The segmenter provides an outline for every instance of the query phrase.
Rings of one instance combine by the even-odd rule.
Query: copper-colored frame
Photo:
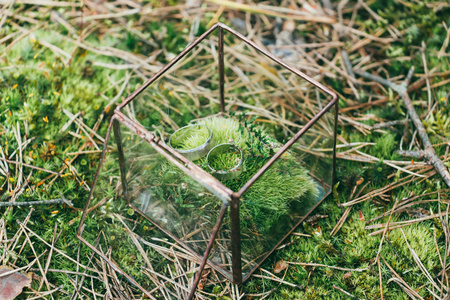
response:
[[[300,71],[285,63],[236,31],[221,23],[217,23],[208,30],[186,48],[177,56],[120,104],[115,110],[107,131],[104,145],[99,164],[77,232],[77,237],[91,249],[110,264],[112,268],[130,281],[152,299],[155,299],[149,292],[142,287],[130,276],[124,272],[101,252],[82,237],[82,229],[106,151],[107,143],[113,128],[118,149],[123,188],[126,192],[125,169],[125,161],[123,156],[119,126],[120,122],[148,143],[159,153],[214,194],[224,202],[203,257],[191,250],[185,243],[174,236],[131,204],[129,197],[125,194],[127,204],[136,211],[189,250],[200,263],[200,267],[195,277],[192,289],[188,298],[192,299],[206,263],[236,284],[240,284],[249,278],[250,276],[260,265],[281,243],[330,193],[331,188],[322,198],[275,246],[272,250],[265,254],[258,264],[242,279],[240,236],[239,199],[266,170],[333,106],[335,107],[332,186],[335,180],[336,142],[338,111],[338,97],[336,93]],[[234,192],[225,186],[211,175],[169,147],[156,136],[146,130],[143,126],[127,117],[122,111],[123,108],[179,61],[196,46],[207,37],[218,28],[219,84],[221,111],[225,113],[224,80],[224,57],[223,36],[224,30],[232,34],[270,59],[318,88],[332,97],[331,101],[318,113],[291,139],[273,155],[270,159],[238,192]],[[229,205],[230,209],[232,269],[232,277],[223,269],[207,260],[222,221]]]

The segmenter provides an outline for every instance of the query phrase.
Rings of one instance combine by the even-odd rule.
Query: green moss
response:
[[[214,136],[213,146],[220,144],[225,143],[232,143],[241,148],[246,150],[248,141],[247,130],[243,134],[240,130],[241,125],[235,119],[223,117],[213,117],[200,120],[197,124],[207,125],[214,132]]]
[[[283,222],[283,218],[290,218],[289,214],[296,212],[295,206],[309,200],[317,198],[319,192],[318,185],[308,173],[308,171],[297,162],[289,159],[282,159],[277,163],[257,180],[249,190],[243,195],[241,203],[241,218],[247,221],[247,225],[253,224],[257,224],[258,232],[263,235],[271,235],[269,231],[273,229],[273,225],[279,222]]]
[[[209,138],[211,134],[207,127],[202,126],[198,126],[197,125],[186,127],[181,129],[174,134],[171,139],[171,145],[176,149],[187,150],[196,148],[206,143]]]
[[[209,163],[210,167],[217,171],[228,171],[232,169],[237,166],[241,158],[241,156],[240,152],[236,151],[232,152],[222,153],[215,155],[210,155],[209,158]]]
[[[394,134],[390,133],[385,133],[387,134],[380,135],[382,136],[376,139],[376,144],[374,147],[373,152],[380,158],[389,159],[393,156],[394,152],[394,150],[398,148],[397,147],[396,137]]]

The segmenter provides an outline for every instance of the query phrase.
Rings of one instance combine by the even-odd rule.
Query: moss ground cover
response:
[[[226,8],[222,16],[214,14],[219,8],[208,2],[200,15],[186,13],[174,2],[145,1],[136,3],[152,7],[159,15],[124,15],[116,19],[97,17],[81,23],[79,17],[81,7],[51,7],[18,3],[13,6],[1,28],[0,65],[0,136],[1,156],[16,161],[20,152],[23,164],[37,166],[45,170],[19,168],[20,164],[1,162],[0,185],[0,201],[30,201],[57,198],[62,194],[74,203],[75,208],[64,206],[36,206],[27,226],[51,244],[55,224],[61,234],[55,245],[63,253],[87,265],[91,254],[88,248],[80,245],[75,233],[99,159],[102,141],[115,105],[181,50],[192,38],[205,30],[209,22],[216,18],[243,32],[251,32],[238,20],[245,20],[263,32],[262,43],[271,47],[282,24],[271,16],[238,9],[231,12]],[[274,252],[261,267],[271,272],[277,261],[312,263],[348,268],[343,270],[322,267],[291,265],[282,274],[285,281],[295,285],[285,285],[267,278],[251,278],[239,291],[249,294],[260,294],[271,290],[270,299],[343,299],[350,297],[333,287],[338,287],[360,299],[377,299],[381,297],[380,276],[385,299],[404,299],[409,296],[392,280],[394,273],[383,263],[362,271],[354,271],[371,265],[379,249],[381,234],[371,235],[367,225],[387,223],[388,215],[372,223],[365,223],[392,208],[396,200],[445,189],[440,177],[417,178],[405,185],[351,207],[343,225],[335,235],[331,233],[347,208],[338,205],[363,195],[409,176],[385,164],[390,161],[410,161],[394,152],[401,147],[414,149],[418,143],[412,127],[399,125],[368,133],[365,128],[384,121],[400,120],[406,117],[403,105],[393,92],[370,82],[348,82],[340,58],[341,47],[348,50],[352,61],[384,77],[404,76],[411,65],[416,67],[411,96],[439,155],[446,155],[449,135],[448,76],[450,69],[447,44],[449,8],[444,1],[367,1],[368,10],[351,0],[338,11],[337,3],[331,1],[335,17],[342,14],[344,25],[360,31],[337,31],[336,24],[296,21],[293,36],[302,42],[296,52],[314,55],[307,63],[290,62],[295,66],[319,79],[339,92],[341,115],[364,125],[360,126],[340,119],[339,134],[341,143],[368,143],[361,151],[381,160],[374,163],[339,159],[337,169],[339,184],[334,193],[313,214],[329,217],[303,223],[296,232],[310,236],[291,235],[286,241],[287,246]],[[147,282],[149,288],[154,287],[139,267],[146,262],[114,214],[133,220],[138,217],[121,202],[107,201],[100,212],[86,221],[85,232],[93,243],[100,231],[108,242],[100,242],[106,253],[108,244],[115,245],[114,259],[135,278]],[[402,228],[406,239],[434,280],[438,280],[445,247],[445,229],[439,219],[429,219]],[[390,230],[380,255],[422,297],[432,297],[429,281],[416,264],[400,229]],[[410,209],[392,215],[391,222],[417,220],[419,208],[433,215],[447,209],[448,191],[418,199]],[[34,259],[34,253],[22,234],[13,249],[0,245],[1,263],[24,267]],[[30,211],[29,207],[1,208],[3,223],[10,239],[21,228],[15,220],[23,221]],[[169,258],[148,247],[146,255],[157,272],[168,274],[176,269]],[[75,275],[51,271],[46,276],[50,283],[72,294]],[[125,220],[141,237],[168,238],[142,218],[137,222]],[[54,253],[49,269],[76,272],[78,266],[60,253]],[[230,288],[213,281],[211,276],[203,289],[217,295],[216,299],[228,299]],[[188,123],[187,113],[198,112],[197,103],[182,99],[187,104],[181,108],[180,123]],[[36,236],[30,236],[37,255],[49,249]],[[93,277],[95,291],[100,294],[108,292],[104,282]],[[156,111],[154,117],[142,120],[150,129],[160,117]],[[421,162],[416,160],[406,166],[413,171],[422,168]],[[85,5],[84,13],[95,16],[100,13]],[[268,1],[269,6],[289,5],[282,1]],[[53,297],[64,299],[71,296],[59,291]],[[287,55],[292,45],[284,45],[281,54]],[[37,290],[40,282],[35,279],[31,288]],[[261,65],[260,72],[274,71]],[[87,128],[96,129],[97,135],[91,135]],[[62,172],[60,177],[46,171]],[[82,286],[92,290],[90,281]],[[274,184],[281,184],[273,174]],[[118,174],[110,171],[112,179]],[[129,69],[141,65],[137,71]],[[110,188],[108,196],[116,192]],[[87,271],[92,277],[98,273]]]

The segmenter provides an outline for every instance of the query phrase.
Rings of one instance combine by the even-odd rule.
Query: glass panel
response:
[[[169,144],[172,134],[190,124],[202,124],[211,127],[213,137],[207,146],[203,144],[203,140],[209,132],[203,128],[198,130],[198,135],[190,134],[189,137],[195,137],[180,153],[211,174],[211,170],[207,166],[204,157],[211,148],[222,143],[232,143],[242,148],[253,159],[244,162],[243,173],[236,182],[222,182],[233,191],[238,191],[277,150],[300,130],[325,106],[331,101],[331,97],[301,78],[225,31],[224,32],[225,116],[219,116],[220,108],[218,57],[218,34],[217,30],[196,46],[157,80],[148,87],[124,108],[124,113]],[[206,149],[193,154],[187,150],[202,146]],[[262,138],[259,130],[264,130]]]
[[[151,236],[161,238],[165,236],[150,222],[141,217],[128,206],[122,194],[123,189],[121,179],[117,147],[113,131],[111,128],[111,135],[105,141],[107,145],[103,161],[100,167],[99,173],[87,211],[82,237],[105,256],[113,261],[126,274],[132,277],[144,288],[150,290],[155,287],[147,275],[142,271],[142,267],[149,267],[146,263],[147,256],[154,263],[155,250],[141,242],[139,244],[146,253],[141,253],[127,230],[131,230],[137,235],[142,238]],[[137,289],[126,280],[121,280],[121,284],[128,285],[133,289]],[[152,266],[157,268],[161,266],[157,263]]]
[[[335,126],[335,110],[336,104],[331,109],[318,119],[316,123],[304,133],[300,139],[291,147],[291,150],[297,159],[301,159],[313,178],[314,177],[319,182],[324,194],[328,193],[332,190],[333,164],[333,152],[335,140],[334,136]]]
[[[205,251],[214,227],[217,221],[223,202],[170,161],[163,155],[159,153],[149,144],[133,133],[129,129],[122,125],[120,129],[124,155],[127,191],[126,195],[133,207],[162,229],[173,236],[190,249],[202,257]],[[210,261],[222,267],[228,265],[227,260],[232,260],[229,251],[229,234],[226,230],[218,235],[220,242],[215,244],[210,255]]]
[[[123,124],[117,123],[119,129],[111,132],[105,157],[94,192],[85,223],[90,230],[83,233],[83,237],[93,245],[99,232],[105,233],[100,246],[104,250],[111,248],[111,257],[123,271],[130,275],[145,288],[152,289],[152,284],[141,268],[146,266],[146,260],[135,244],[124,224],[141,238],[139,242],[156,268],[164,266],[164,258],[155,252],[151,245],[157,243],[152,238],[168,238],[159,228],[179,240],[181,244],[194,253],[192,259],[199,262],[203,255],[222,206],[223,202],[159,153],[148,143],[132,132]],[[218,268],[223,268],[222,273],[231,279],[231,260],[228,217],[217,237],[210,256],[210,261]],[[119,131],[123,160],[115,141]],[[120,172],[120,162],[124,162],[124,173]],[[127,206],[127,198],[135,210]]]
[[[149,131],[163,137],[166,142],[174,131],[200,118],[220,113],[219,88],[218,61],[217,47],[218,43],[217,30],[197,45],[179,61],[169,69],[159,78],[138,95],[133,101],[123,108],[123,112],[131,119],[136,121]]]
[[[255,125],[263,126],[265,132],[282,144],[286,143],[327,105],[331,102],[332,97],[302,78],[267,57],[263,54],[243,42],[239,42],[233,37],[233,43],[225,47],[226,87],[226,99],[229,103],[229,110],[235,110],[246,113],[249,119],[256,116]],[[316,75],[316,80],[321,80]]]
[[[240,205],[242,261],[243,277],[247,274],[262,261],[265,255],[272,251],[290,231],[294,229],[301,220],[327,195],[331,192],[333,169],[332,161],[334,134],[334,114],[331,110],[320,119],[286,152],[245,192],[241,199]]]

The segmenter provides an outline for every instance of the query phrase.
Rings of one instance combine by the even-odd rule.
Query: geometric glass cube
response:
[[[186,48],[126,99],[116,109],[109,125],[102,154],[78,231],[78,238],[109,263],[114,269],[147,294],[148,290],[123,269],[111,256],[107,256],[83,236],[83,223],[91,217],[102,223],[102,213],[93,209],[111,201],[126,205],[174,239],[200,263],[190,296],[192,298],[206,263],[234,283],[239,284],[246,280],[259,266],[332,190],[335,174],[336,142],[336,129],[338,110],[338,98],[336,93],[268,52],[247,38],[223,24],[217,23]],[[178,136],[185,137],[196,139],[203,135],[213,137],[207,142],[199,142],[205,149],[184,152],[175,146]],[[239,166],[222,171],[212,168],[215,158],[224,165]],[[212,148],[220,144],[229,144],[215,156]],[[189,124],[195,124],[188,133],[175,133]]]

